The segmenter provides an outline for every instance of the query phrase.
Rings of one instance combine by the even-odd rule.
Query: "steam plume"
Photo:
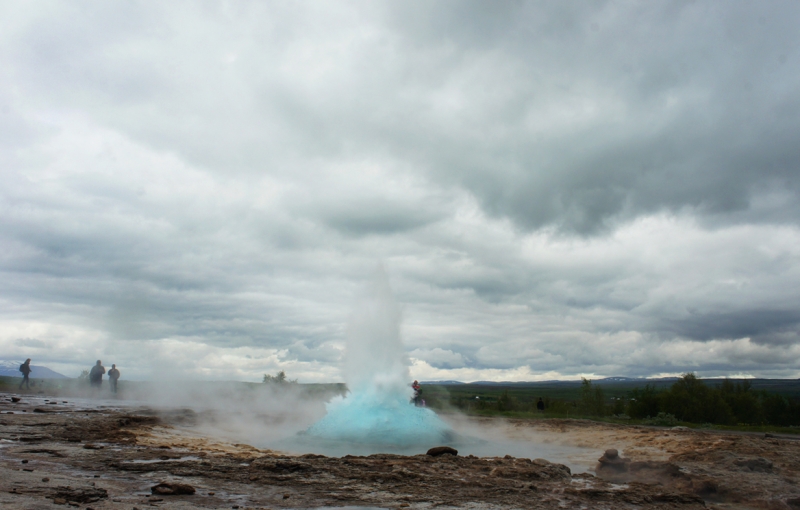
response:
[[[360,298],[350,321],[344,364],[344,376],[351,393],[345,397],[339,397],[328,403],[326,416],[307,430],[308,435],[324,439],[361,443],[406,446],[414,445],[439,444],[450,436],[452,430],[433,411],[409,404],[413,395],[408,368],[409,362],[404,350],[400,334],[400,309],[393,297],[385,271],[379,267],[366,291]]]

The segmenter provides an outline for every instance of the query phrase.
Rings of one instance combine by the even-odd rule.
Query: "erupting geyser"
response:
[[[350,392],[346,397],[339,397],[328,404],[326,416],[307,430],[306,435],[322,439],[354,443],[404,446],[421,445],[438,446],[452,437],[452,430],[432,411],[423,407],[416,407],[410,403],[413,393],[410,384],[408,361],[400,337],[400,310],[392,295],[386,275],[380,268],[365,294],[361,298],[350,322],[344,364],[344,376]]]

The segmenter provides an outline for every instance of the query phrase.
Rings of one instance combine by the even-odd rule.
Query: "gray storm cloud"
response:
[[[133,377],[146,377],[168,365],[184,376],[254,380],[281,369],[302,381],[341,380],[339,369],[346,321],[372,266],[383,260],[404,313],[403,332],[416,379],[525,379],[598,375],[653,375],[694,370],[704,375],[742,374],[798,377],[800,209],[798,205],[800,112],[800,3],[727,4],[699,1],[573,5],[560,2],[349,2],[333,4],[233,3],[0,3],[0,349],[9,359],[33,357],[73,374],[93,359],[112,357]]]

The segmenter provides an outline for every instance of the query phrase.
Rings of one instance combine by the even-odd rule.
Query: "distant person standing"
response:
[[[421,386],[417,380],[412,383],[413,395],[412,401],[418,408],[421,404],[421,397],[422,391]]]
[[[543,412],[545,408],[545,406],[542,397],[540,397],[536,405],[539,412]]]
[[[29,357],[24,363],[20,365],[19,370],[23,375],[23,378],[20,384],[18,389],[21,390],[24,383],[27,389],[30,389],[29,380],[29,375],[32,371],[30,364],[31,360]]]
[[[91,386],[95,387],[100,388],[102,384],[102,377],[106,371],[102,364],[101,360],[97,360],[96,364],[91,370],[89,376]]]
[[[112,368],[108,371],[108,375],[112,392],[116,394],[117,392],[117,382],[121,374],[119,370],[117,369],[115,364],[112,364]]]

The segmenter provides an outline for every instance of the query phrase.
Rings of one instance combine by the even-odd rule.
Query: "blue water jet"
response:
[[[410,403],[414,391],[410,388],[409,361],[400,337],[400,309],[393,297],[385,272],[379,268],[365,293],[361,297],[348,324],[347,341],[344,359],[343,374],[350,392],[346,396],[336,398],[328,404],[326,416],[305,431],[305,436],[323,441],[403,447],[428,445],[436,446],[452,440],[453,430],[431,410]]]
[[[357,393],[331,402],[328,407],[328,414],[306,431],[308,435],[327,440],[334,440],[352,443],[399,446],[428,445],[435,446],[452,440],[453,434],[451,428],[429,409],[412,405],[406,397],[401,395],[378,395],[374,393]]]

